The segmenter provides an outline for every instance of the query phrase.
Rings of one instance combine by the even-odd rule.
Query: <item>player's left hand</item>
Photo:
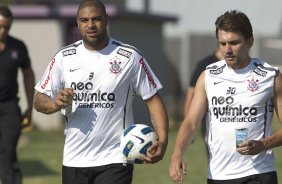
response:
[[[265,150],[265,147],[263,143],[262,142],[262,141],[253,140],[249,140],[249,141],[239,144],[236,150],[238,150],[236,151],[243,155],[256,155],[260,153]]]
[[[165,147],[164,145],[166,144],[164,144],[159,141],[154,141],[152,145],[147,149],[146,156],[143,157],[144,163],[148,163],[151,164],[155,163],[163,159],[165,151]]]
[[[23,129],[27,127],[31,126],[31,119],[32,109],[27,109],[22,116],[21,128]]]

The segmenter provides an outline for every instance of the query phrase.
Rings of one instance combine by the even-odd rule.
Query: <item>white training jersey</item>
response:
[[[86,167],[99,166],[114,163],[125,163],[126,161],[119,147],[120,141],[120,137],[124,129],[133,123],[132,101],[135,95],[140,95],[144,100],[153,96],[162,86],[152,71],[144,58],[136,48],[122,43],[114,39],[110,38],[108,45],[104,49],[97,51],[90,51],[85,48],[82,41],[78,41],[71,45],[60,50],[51,61],[44,75],[39,83],[35,87],[36,90],[49,96],[54,99],[60,89],[67,88],[72,88],[76,91],[73,100],[73,113],[66,116],[64,154],[63,165],[73,167]]]
[[[239,178],[255,174],[270,172],[275,170],[274,165],[274,158],[272,150],[265,151],[255,156],[239,154],[236,150],[236,141],[235,128],[247,128],[248,132],[247,137],[248,140],[259,140],[272,134],[272,119],[274,108],[272,100],[274,92],[274,80],[277,69],[269,65],[265,62],[259,59],[253,58],[247,67],[240,69],[232,69],[228,67],[224,59],[208,66],[205,71],[205,85],[208,101],[207,134],[207,138],[209,149],[209,159],[208,178],[216,180],[226,180]]]

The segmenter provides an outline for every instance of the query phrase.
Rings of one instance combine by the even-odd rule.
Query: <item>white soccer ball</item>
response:
[[[134,163],[141,164],[145,162],[142,160],[142,156],[146,155],[146,152],[148,148],[152,145],[153,141],[157,140],[159,138],[158,137],[155,131],[150,127],[146,125],[142,124],[135,124],[130,126],[123,132],[123,133],[121,137],[121,144],[120,144],[122,151],[123,155],[126,157],[128,162],[130,163]]]

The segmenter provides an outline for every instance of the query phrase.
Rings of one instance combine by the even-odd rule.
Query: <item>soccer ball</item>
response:
[[[148,148],[152,145],[153,141],[157,140],[159,138],[158,137],[155,131],[150,127],[146,125],[142,124],[136,124],[129,126],[123,133],[121,137],[121,144],[120,144],[122,151],[123,155],[126,157],[128,162],[131,163],[141,164],[145,162],[142,160],[142,156],[146,155],[146,152]]]

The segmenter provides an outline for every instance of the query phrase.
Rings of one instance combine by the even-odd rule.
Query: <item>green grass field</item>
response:
[[[21,141],[23,142],[27,141],[26,145],[19,149],[19,158],[24,177],[24,184],[61,184],[61,169],[63,145],[64,138],[63,131],[51,132],[43,132],[34,130],[34,131],[28,133],[24,133]],[[162,161],[153,165],[135,165],[133,184],[169,184],[174,183],[170,180],[168,170],[170,162],[170,158],[174,144],[176,135],[176,131],[170,131],[169,136],[169,143],[166,155]],[[197,184],[202,184],[206,183],[206,179],[207,163],[206,154],[202,138],[201,137],[199,132],[198,135],[186,154],[185,158],[188,168],[188,172],[184,179],[184,183]],[[275,148],[277,172],[279,180],[282,180],[282,148]]]

